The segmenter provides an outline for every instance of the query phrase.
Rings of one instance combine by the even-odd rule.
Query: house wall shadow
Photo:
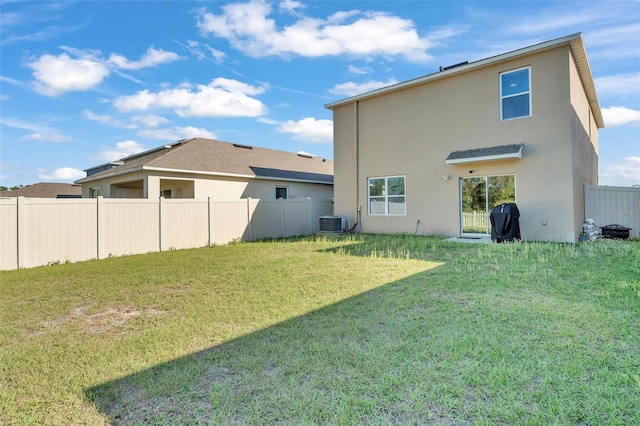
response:
[[[341,411],[361,408],[364,412],[378,409],[367,404],[367,389],[359,389],[363,384],[384,381],[387,371],[394,370],[393,377],[397,377],[398,369],[410,369],[409,365],[399,364],[395,346],[412,332],[421,340],[434,330],[433,308],[438,304],[424,297],[433,280],[429,278],[442,264],[432,264],[433,268],[371,290],[238,338],[139,372],[86,389],[85,396],[114,424],[253,424],[333,422]],[[397,387],[397,383],[389,382],[389,386]],[[407,370],[399,374],[412,374]]]

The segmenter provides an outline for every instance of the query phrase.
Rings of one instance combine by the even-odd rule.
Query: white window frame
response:
[[[97,187],[90,187],[89,190],[89,197],[92,198],[96,198],[100,196],[100,188],[99,186]]]
[[[368,215],[373,216],[406,216],[407,193],[406,180],[406,175],[395,175],[393,176],[380,176],[367,178],[367,205]],[[389,179],[394,179],[396,178],[402,178],[404,182],[404,194],[400,195],[388,195],[388,183]],[[390,199],[402,198],[404,198],[404,213],[390,213],[389,205]],[[377,180],[379,179],[384,179],[383,195],[376,195],[372,196],[370,192],[371,180]],[[371,208],[371,198],[375,199],[380,198],[384,198],[385,209],[384,213],[372,213]]]
[[[499,102],[500,106],[500,121],[507,121],[530,117],[532,116],[532,96],[531,73],[531,66],[523,67],[499,73],[498,83],[499,87],[498,88],[500,96]],[[528,90],[504,96],[502,92],[503,88],[502,83],[502,76],[513,73],[527,69],[528,71]],[[503,100],[514,97],[525,95],[528,94],[528,115],[524,115],[515,117],[508,118],[504,118],[503,105]]]

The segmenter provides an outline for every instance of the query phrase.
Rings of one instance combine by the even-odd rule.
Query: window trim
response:
[[[407,198],[406,175],[392,175],[390,176],[379,176],[367,178],[367,212],[369,216],[406,216],[407,208],[406,206],[407,202]],[[395,178],[402,178],[404,183],[404,194],[400,195],[388,195],[388,183],[389,179],[393,179]],[[389,213],[389,199],[399,198],[404,197],[404,212],[400,214]],[[384,195],[378,196],[371,196],[370,191],[371,180],[384,179]],[[385,213],[381,214],[371,212],[371,198],[381,198],[384,197],[385,209]]]
[[[89,190],[89,198],[97,198],[101,195],[100,192],[100,186],[96,186],[98,187],[90,187]]]
[[[498,76],[499,105],[500,115],[500,121],[508,121],[531,117],[532,115],[532,104],[531,65],[522,67],[506,71],[500,72]],[[527,69],[528,71],[528,90],[523,92],[519,92],[514,94],[503,96],[502,76],[508,74],[513,73]],[[515,117],[508,118],[504,118],[503,104],[503,100],[514,97],[525,95],[528,94],[528,115],[524,115]]]

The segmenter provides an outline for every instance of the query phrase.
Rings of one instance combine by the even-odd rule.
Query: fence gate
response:
[[[614,224],[618,224],[632,229],[629,234],[630,238],[640,238],[640,188],[628,187],[594,186],[585,185],[585,219],[593,219],[598,227]]]

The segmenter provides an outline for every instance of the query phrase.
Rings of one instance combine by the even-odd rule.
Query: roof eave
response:
[[[286,178],[282,178],[263,176],[257,176],[257,175],[253,177],[257,180],[265,180],[280,181],[293,182],[306,183],[321,184],[332,185],[335,183],[331,182],[319,180],[303,179]]]
[[[125,170],[119,170],[109,173],[102,175],[94,175],[90,176],[74,181],[75,184],[79,184],[81,185],[90,182],[121,175],[136,172],[146,168],[143,166],[136,166],[138,167],[123,169]],[[115,169],[110,169],[113,170]]]
[[[585,92],[595,120],[598,128],[604,128],[604,122],[596,90],[583,39],[581,32],[577,37],[569,41],[569,45],[574,58],[579,75],[584,87]]]

